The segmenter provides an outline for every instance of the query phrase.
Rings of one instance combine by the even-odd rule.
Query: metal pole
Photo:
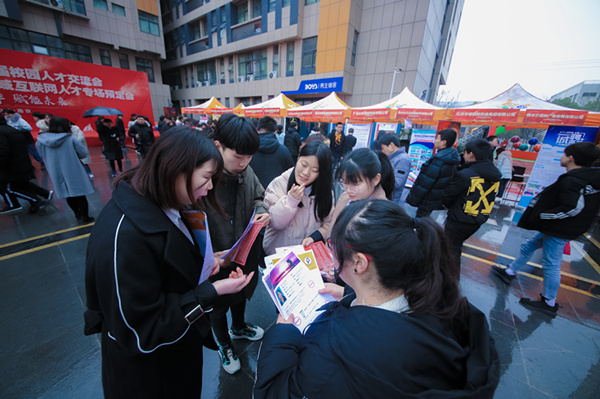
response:
[[[393,79],[390,91],[390,96],[389,98],[391,99],[393,95],[393,91],[395,82],[395,78],[397,71],[397,67],[395,67],[394,70],[393,75]]]

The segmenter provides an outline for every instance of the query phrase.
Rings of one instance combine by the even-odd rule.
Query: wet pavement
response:
[[[506,265],[518,254],[520,243],[534,233],[517,228],[513,222],[515,210],[508,206],[496,205],[488,222],[463,246],[461,286],[465,296],[487,315],[502,365],[500,382],[495,398],[598,398],[600,393],[600,228],[593,229],[588,236],[571,242],[571,253],[563,258],[561,287],[557,301],[561,307],[556,319],[528,310],[517,303],[522,296],[537,298],[541,291],[541,250],[532,259],[532,272],[520,274],[509,288],[490,273],[491,265]],[[78,223],[64,200],[55,198],[47,208],[34,215],[25,212],[0,216],[0,316],[4,323],[0,331],[0,398],[101,398],[100,347],[98,336],[86,337],[83,332],[85,250],[91,226]],[[237,341],[233,342],[242,363],[242,371],[232,376],[222,371],[217,353],[204,349],[203,398],[251,398],[259,342]],[[101,160],[99,148],[92,148],[95,193],[88,197],[91,215],[96,217],[111,195],[110,168]],[[260,284],[247,309],[247,321],[268,328],[276,319],[275,307]],[[123,163],[126,169],[138,163],[135,151],[128,150],[130,158]],[[37,169],[39,185],[51,187],[46,173]],[[435,212],[432,216],[442,224],[445,217],[444,212]]]

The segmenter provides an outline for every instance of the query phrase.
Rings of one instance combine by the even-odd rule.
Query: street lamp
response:
[[[390,96],[389,98],[391,99],[393,95],[393,91],[394,87],[396,74],[401,72],[404,71],[400,68],[396,67],[394,69],[393,75],[393,79],[390,92]]]

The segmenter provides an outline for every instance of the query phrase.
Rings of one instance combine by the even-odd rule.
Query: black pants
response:
[[[86,196],[78,196],[76,197],[67,197],[66,200],[68,205],[73,211],[78,219],[87,219],[89,216],[89,209],[88,202]]]
[[[460,279],[460,269],[462,249],[463,243],[479,229],[480,225],[478,224],[470,224],[457,222],[451,219],[447,219],[444,228],[445,235],[451,247],[455,259],[456,273],[456,277]]]
[[[18,198],[24,199],[28,201],[32,204],[40,202],[40,197],[47,198],[49,194],[49,191],[29,181],[13,181],[13,182],[1,184],[0,193],[4,198],[5,202],[11,206],[20,206]]]
[[[416,213],[416,217],[418,218],[427,217],[431,216],[432,210],[428,210],[423,208],[418,208]]]
[[[118,160],[109,160],[109,163],[112,171],[115,172],[116,170],[115,165],[115,161],[118,166],[120,172],[122,172],[123,168],[122,167],[122,160],[120,159],[116,159]]]
[[[231,310],[232,322],[232,328],[238,330],[245,327],[245,317],[246,299],[244,298],[243,300],[230,306],[230,307],[216,304],[212,314],[210,312],[210,319],[212,328],[218,342],[221,346],[225,346],[231,343],[231,339],[229,335],[228,328],[227,316],[226,316],[228,308]]]
[[[509,180],[511,179],[506,178],[508,179],[501,179],[500,182],[498,192],[496,196],[498,198],[502,198],[506,187]]]

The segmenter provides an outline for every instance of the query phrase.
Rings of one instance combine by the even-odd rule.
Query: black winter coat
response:
[[[109,128],[107,126],[101,125],[98,129],[99,137],[103,144],[104,148],[104,154],[107,160],[119,160],[123,159],[123,156],[121,142],[125,140],[125,136],[120,134],[122,133],[119,130],[116,126]]]
[[[407,198],[407,203],[418,208],[431,211],[433,210],[442,209],[442,196],[445,189],[456,172],[460,158],[456,149],[452,147],[440,150],[422,165],[421,170]]]
[[[571,170],[559,177],[555,183],[547,187],[532,200],[523,214],[518,224],[519,227],[530,230],[537,230],[544,234],[560,238],[571,240],[575,239],[588,230],[598,214],[600,207],[600,168],[592,168],[584,167]]]
[[[85,334],[101,332],[103,385],[105,398],[199,398],[201,393],[202,357],[202,344],[215,348],[207,317],[203,316],[190,325],[184,316],[199,304],[208,311],[218,296],[212,284],[206,281],[198,285],[203,259],[200,250],[172,223],[161,209],[148,199],[139,195],[128,183],[121,181],[114,191],[112,199],[99,215],[88,242],[85,280],[88,309],[85,313]]]
[[[284,144],[289,151],[293,159],[296,160],[299,153],[299,149],[302,144],[299,134],[295,128],[290,128],[286,132],[284,140]]]
[[[253,156],[250,165],[258,177],[263,188],[267,188],[271,181],[290,168],[294,166],[294,162],[288,149],[279,143],[274,133],[259,133],[260,143],[258,152]]]
[[[130,137],[134,137],[138,135],[137,139],[140,144],[140,153],[144,155],[148,152],[150,148],[155,141],[154,133],[152,127],[146,124],[141,124],[137,123],[133,124],[129,130],[128,134]]]
[[[341,135],[341,139],[339,144],[337,144],[335,138],[336,132],[335,130],[330,133],[329,137],[330,143],[330,148],[332,155],[334,159],[338,160],[345,154],[344,151],[347,145],[346,142],[346,136],[342,131]]]
[[[495,197],[498,191],[500,181],[502,174],[490,160],[485,160],[466,163],[462,169],[451,179],[443,194],[442,203],[448,210],[448,219],[461,223],[481,225],[486,222],[493,208]]]
[[[326,310],[308,329],[303,336],[295,326],[288,324],[276,324],[268,330],[262,344],[258,360],[254,395],[254,399],[279,398],[343,399],[390,398],[491,398],[499,381],[499,361],[485,316],[471,305],[467,331],[462,331],[447,322],[428,315],[405,314],[364,306],[349,306],[355,295],[351,295],[337,302],[326,305]]]
[[[34,169],[32,165],[28,151],[27,139],[22,132],[7,125],[0,125],[0,182],[7,183],[19,181],[28,181]]]

